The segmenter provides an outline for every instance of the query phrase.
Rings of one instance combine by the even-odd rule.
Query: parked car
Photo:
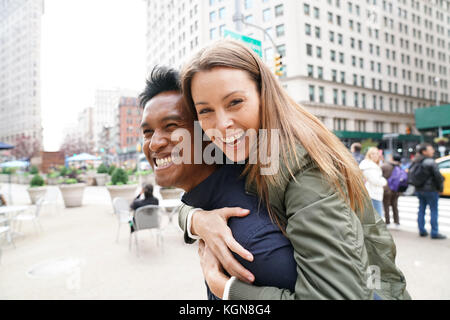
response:
[[[443,175],[445,179],[444,184],[444,189],[441,195],[448,196],[450,196],[450,155],[436,159],[436,162],[442,175]]]

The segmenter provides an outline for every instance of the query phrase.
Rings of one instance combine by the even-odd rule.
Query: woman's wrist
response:
[[[207,275],[206,280],[211,291],[215,296],[221,299],[223,299],[223,297],[225,289],[227,283],[230,278],[223,273],[216,270],[211,272],[210,272],[208,276]]]

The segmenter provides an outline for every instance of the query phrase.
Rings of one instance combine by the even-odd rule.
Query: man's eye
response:
[[[153,130],[144,130],[143,133],[144,136],[147,137],[151,136],[153,134]]]
[[[174,123],[169,123],[171,124],[167,124],[166,127],[167,128],[173,129],[174,128],[178,127],[178,125]]]

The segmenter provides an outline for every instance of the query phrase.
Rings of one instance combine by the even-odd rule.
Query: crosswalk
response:
[[[417,222],[419,202],[417,196],[401,196],[398,203],[400,224],[400,230],[414,231],[418,233],[418,226]],[[446,235],[450,238],[450,199],[440,197],[438,205],[438,218],[439,232]],[[431,230],[430,219],[430,211],[427,206],[425,219],[426,223],[426,228],[429,234]],[[391,209],[391,224],[393,223],[392,208]]]

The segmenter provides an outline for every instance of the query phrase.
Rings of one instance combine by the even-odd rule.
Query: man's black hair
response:
[[[396,153],[394,153],[393,158],[394,161],[399,162],[401,161],[402,157],[400,154]]]
[[[152,71],[149,77],[146,81],[146,86],[143,92],[139,95],[140,105],[143,109],[147,102],[157,95],[164,92],[171,91],[176,91],[181,93],[181,88],[180,75],[178,71],[172,68],[161,66],[155,66]]]
[[[153,185],[151,184],[147,184],[146,186],[145,184],[144,191],[144,197],[147,199],[152,197],[153,195]]]
[[[417,146],[417,151],[419,154],[423,154],[423,152],[427,150],[428,147],[433,146],[429,143],[421,143],[421,144]]]

